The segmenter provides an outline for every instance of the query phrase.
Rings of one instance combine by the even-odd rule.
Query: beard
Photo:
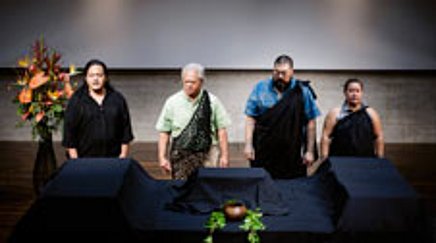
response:
[[[278,80],[274,80],[273,83],[274,87],[280,92],[284,92],[288,87],[290,83],[291,82],[287,82],[282,79],[276,79]]]

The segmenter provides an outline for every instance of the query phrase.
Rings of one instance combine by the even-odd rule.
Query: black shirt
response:
[[[90,96],[86,85],[82,85],[69,101],[65,114],[64,127],[64,133],[62,145],[67,148],[76,148],[78,152],[78,157],[118,157],[121,152],[121,144],[127,144],[133,140],[129,111],[127,104],[123,96],[109,85],[106,88],[106,94],[101,106]]]

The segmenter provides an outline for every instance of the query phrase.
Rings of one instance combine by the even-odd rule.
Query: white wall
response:
[[[110,67],[127,68],[177,68],[191,61],[199,62],[209,67],[231,69],[268,69],[272,60],[282,52],[294,56],[298,69],[337,70],[349,69],[356,70],[375,70],[393,69],[397,70],[436,69],[436,2],[429,0],[412,1],[408,0],[282,0],[268,1],[250,0],[222,1],[204,0],[7,0],[1,0],[0,5],[0,67],[13,67],[33,41],[43,34],[51,47],[57,47],[65,56],[65,65],[72,63],[82,67],[89,58],[96,57],[106,61]]]

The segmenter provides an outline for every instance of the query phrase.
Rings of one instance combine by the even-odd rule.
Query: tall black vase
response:
[[[56,170],[57,164],[53,146],[52,133],[47,133],[40,137],[38,143],[38,149],[36,159],[34,164],[33,173],[33,185],[35,193],[38,195],[52,174]]]

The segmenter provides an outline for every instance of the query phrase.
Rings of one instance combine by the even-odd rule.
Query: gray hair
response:
[[[205,79],[205,69],[203,65],[196,63],[190,63],[186,65],[185,65],[182,70],[181,75],[183,79],[184,74],[189,71],[196,71],[200,79],[204,81]]]

